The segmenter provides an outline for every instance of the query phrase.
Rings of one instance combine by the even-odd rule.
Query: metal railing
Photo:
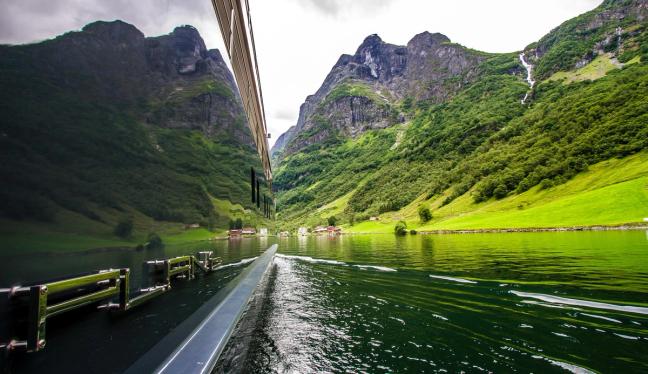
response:
[[[213,296],[200,308],[159,342],[127,370],[125,374],[148,373],[207,373],[212,372],[226,351],[231,337],[236,335],[238,326],[247,310],[250,302],[258,292],[262,283],[267,285],[275,254],[278,247],[275,243],[269,248],[241,273]]]
[[[125,311],[141,304],[171,289],[171,281],[180,277],[189,280],[194,279],[197,268],[207,274],[212,271],[222,262],[220,258],[212,257],[212,251],[203,251],[194,256],[183,256],[160,260],[148,261],[144,263],[144,279],[148,279],[151,284],[147,287],[140,288],[138,295],[131,298],[130,291],[130,269],[126,268],[102,270],[85,275],[72,277],[47,283],[22,287],[16,287],[0,292],[7,294],[5,329],[0,345],[8,351],[24,349],[31,353],[45,348],[45,326],[48,318],[92,304],[99,304],[100,309]]]

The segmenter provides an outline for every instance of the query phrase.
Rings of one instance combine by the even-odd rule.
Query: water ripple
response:
[[[455,282],[471,284],[475,284],[478,282],[461,278],[445,276],[435,275],[431,275],[430,273],[429,277],[433,278],[446,280]]]
[[[628,305],[621,305],[598,302],[586,300],[575,299],[542,294],[523,292],[511,290],[509,292],[518,296],[537,299],[549,303],[576,306],[588,307],[596,309],[612,310],[616,311],[636,313],[646,315],[648,315],[648,308]]]

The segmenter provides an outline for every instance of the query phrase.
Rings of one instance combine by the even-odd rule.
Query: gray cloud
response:
[[[381,10],[394,1],[395,0],[356,0],[352,1],[346,0],[297,0],[303,5],[316,11],[330,16],[339,17],[345,17],[355,13],[364,14],[371,14]]]
[[[280,108],[276,110],[275,110],[273,114],[273,118],[279,119],[282,120],[295,120],[297,116],[296,111],[292,108]]]
[[[330,15],[335,15],[339,12],[340,8],[339,3],[335,0],[307,0],[303,2],[312,7]]]
[[[132,24],[148,36],[167,34],[177,25],[190,24],[198,28],[209,48],[220,47],[222,43],[216,19],[210,1],[204,0],[58,0],[0,0],[0,43],[17,44],[35,42],[51,38],[71,30],[78,30],[88,23],[98,20],[112,20],[119,19]]]

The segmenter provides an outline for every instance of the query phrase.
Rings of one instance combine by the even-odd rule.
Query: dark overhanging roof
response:
[[[263,99],[256,56],[252,26],[248,0],[211,0],[216,14],[221,32],[243,103],[244,109],[247,115],[249,125],[253,135],[259,155],[262,161],[266,180],[271,181],[272,175],[267,138],[267,131]]]

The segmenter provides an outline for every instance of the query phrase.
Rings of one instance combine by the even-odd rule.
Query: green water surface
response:
[[[184,244],[153,251],[114,250],[63,253],[0,251],[0,288],[100,269],[126,267],[133,269],[132,288],[140,285],[140,266],[144,260],[190,254],[209,248],[231,265],[192,281],[177,281],[170,292],[123,315],[87,309],[47,320],[47,348],[39,353],[12,356],[8,366],[11,373],[59,372],[64,373],[110,373],[123,371],[229,281],[249,262],[239,260],[255,257],[275,241],[279,246],[269,292],[261,316],[245,372],[265,373],[358,372],[376,373],[429,372],[637,373],[648,372],[648,233],[644,231],[614,231],[606,232],[568,232],[434,235],[367,235],[245,239]]]
[[[281,239],[273,292],[265,312],[263,325],[259,330],[250,371],[261,372],[529,372],[537,373],[586,372],[627,373],[648,371],[648,233],[642,231],[618,232],[586,232],[429,235],[397,237],[391,235],[293,238]]]

